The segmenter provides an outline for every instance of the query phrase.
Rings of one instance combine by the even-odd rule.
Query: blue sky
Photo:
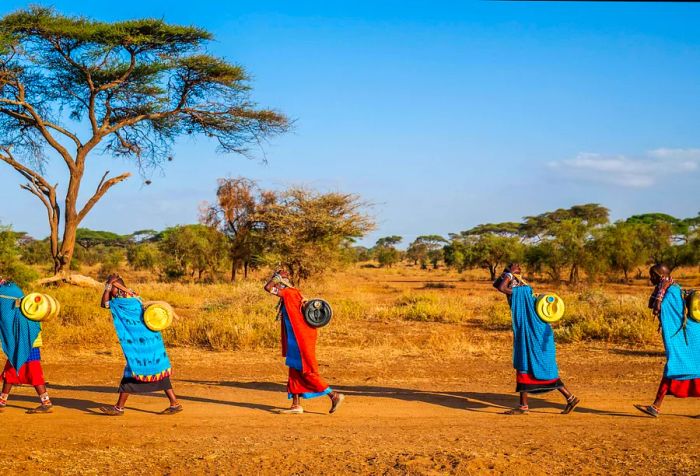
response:
[[[483,222],[504,221],[578,203],[599,202],[611,208],[613,219],[648,211],[661,211],[680,216],[695,216],[700,210],[700,16],[700,5],[651,3],[449,2],[305,2],[271,1],[225,2],[142,1],[120,0],[118,9],[102,2],[51,1],[61,12],[112,20],[140,17],[164,17],[168,22],[202,25],[217,37],[208,49],[246,67],[253,77],[253,98],[261,105],[279,109],[296,120],[294,131],[265,146],[266,161],[216,154],[214,145],[204,140],[178,142],[173,160],[146,187],[137,176],[111,190],[82,226],[123,232],[195,222],[200,202],[212,199],[218,177],[243,176],[258,180],[263,187],[280,188],[295,184],[326,190],[358,193],[370,203],[379,228],[364,243],[388,234],[404,235],[406,243],[421,234],[458,232]],[[0,222],[42,237],[48,233],[43,206],[34,197],[18,189],[19,180],[14,171],[0,163]],[[133,169],[123,161],[97,157],[92,160],[83,190],[91,193],[106,169],[115,173]],[[24,2],[3,1],[3,14],[24,6]],[[60,168],[49,168],[54,182],[66,183]]]

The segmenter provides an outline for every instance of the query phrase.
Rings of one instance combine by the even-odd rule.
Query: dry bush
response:
[[[565,317],[555,329],[555,335],[558,340],[564,342],[575,342],[585,340],[601,340],[614,343],[633,344],[646,344],[658,341],[658,322],[652,316],[647,306],[646,300],[643,296],[610,295],[597,290],[588,290],[576,295],[567,296],[567,312]]]
[[[320,346],[353,347],[388,352],[478,352],[486,345],[506,344],[511,327],[510,312],[505,298],[483,280],[460,282],[456,273],[410,269],[371,270],[358,268],[325,279],[304,282],[301,289],[306,298],[321,297],[331,302],[335,317],[329,326],[321,330]],[[215,350],[246,350],[279,346],[280,323],[274,319],[276,299],[261,290],[264,277],[260,275],[246,282],[206,285],[144,282],[128,279],[146,300],[165,300],[173,306],[180,317],[164,335],[167,345],[196,347]],[[554,327],[557,342],[573,342],[596,340],[623,344],[660,343],[656,330],[657,324],[646,307],[647,286],[626,286],[614,285],[604,291],[584,288],[577,292],[563,287],[553,289],[564,298],[567,305],[567,315]],[[110,347],[118,345],[109,312],[99,308],[100,291],[69,286],[45,290],[58,298],[63,307],[60,319],[45,324],[46,345],[75,345],[89,347]],[[423,290],[427,276],[456,284],[456,288]]]
[[[620,344],[646,344],[658,342],[657,330],[658,322],[654,320],[646,306],[646,299],[641,296],[617,295],[607,294],[599,290],[586,289],[579,293],[560,293],[567,306],[565,316],[557,323],[553,325],[556,342],[575,342],[596,340]],[[505,298],[486,307],[484,316],[483,327],[488,330],[511,330],[511,318],[510,311]]]

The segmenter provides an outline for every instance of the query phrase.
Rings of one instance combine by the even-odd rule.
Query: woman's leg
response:
[[[657,392],[656,397],[653,404],[648,406],[644,405],[635,404],[634,407],[640,411],[650,416],[655,417],[660,417],[660,410],[665,396],[668,392],[670,386],[670,382],[666,378],[662,378],[659,386]]]
[[[183,409],[179,403],[175,394],[172,387],[165,390],[165,393],[170,403],[169,407],[162,411],[161,414],[175,414],[181,412]]]
[[[47,406],[52,406],[52,404],[49,397],[47,389],[45,385],[46,384],[43,384],[35,386],[35,390],[40,399],[42,405]]]
[[[5,380],[3,383],[2,391],[0,394],[0,409],[4,408],[5,407],[11,391],[13,385],[9,383]]]
[[[171,407],[175,407],[179,405],[177,398],[172,388],[165,390],[166,395],[169,400],[170,404]]]
[[[504,414],[509,415],[523,415],[529,412],[528,400],[528,396],[527,392],[520,392],[519,401],[519,408],[513,408],[507,411],[503,412]]]
[[[527,392],[520,392],[520,408],[523,409],[529,409],[528,400],[528,396]]]
[[[328,394],[330,398],[332,405],[329,411],[331,414],[335,413],[344,401],[345,395],[337,391],[333,391]]]
[[[580,399],[573,395],[565,386],[558,389],[562,395],[566,398],[566,404],[565,409],[560,413],[564,414],[568,414],[572,412],[576,406],[580,403]]]
[[[120,392],[119,395],[118,400],[115,406],[118,410],[119,409],[123,410],[125,406],[127,400],[129,396],[129,394],[125,392]]]
[[[659,386],[653,405],[659,412],[665,396],[667,394],[670,386],[668,381],[663,377]]]
[[[570,391],[565,387],[563,387],[558,389],[561,394],[568,400],[572,395]]]

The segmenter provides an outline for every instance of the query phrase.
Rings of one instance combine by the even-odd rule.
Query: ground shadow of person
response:
[[[99,412],[95,411],[94,408],[99,407],[100,404],[91,400],[74,398],[57,397],[53,395],[51,397],[51,401],[54,406],[54,409],[59,408],[66,408],[78,410],[93,414],[98,414]],[[15,401],[33,403],[36,401],[36,396],[31,395],[12,394],[12,400]],[[16,405],[11,406],[28,410],[29,408],[20,407]],[[56,386],[52,386],[52,388],[56,388]]]
[[[406,401],[419,402],[461,410],[489,413],[499,413],[518,404],[517,393],[510,394],[500,393],[476,392],[435,391],[404,388],[359,385],[357,386],[333,386],[333,388],[350,396],[390,398]],[[184,380],[189,383],[213,386],[220,386],[251,390],[274,392],[286,392],[286,385],[274,382],[251,381],[247,382],[229,381],[202,381]],[[546,408],[553,408],[560,411],[564,409],[565,405],[532,395],[530,395],[530,407],[534,412]],[[640,417],[631,413],[618,412],[589,408],[580,406],[575,409],[577,413],[634,418]]]
[[[245,402],[240,402],[203,397],[178,394],[177,400],[194,402],[233,406],[243,408],[265,411],[274,413],[280,410],[276,407],[264,404]],[[70,391],[112,394],[116,394],[116,388],[109,386],[79,385],[68,385],[52,384],[50,389]],[[98,407],[102,405],[88,400],[83,401],[91,403],[90,407],[79,408],[91,413],[99,413],[89,408]],[[158,392],[139,394],[143,396],[163,398],[163,394]],[[59,406],[59,401],[68,400],[77,400],[71,399],[56,398],[52,397],[52,401]],[[137,409],[130,407],[126,408],[149,413],[159,413],[150,411]]]

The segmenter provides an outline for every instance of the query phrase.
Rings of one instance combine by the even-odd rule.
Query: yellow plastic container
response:
[[[56,317],[60,309],[58,302],[52,297],[48,295],[40,293],[30,293],[21,299],[20,309],[23,315],[29,319],[35,321],[46,321]]]
[[[553,323],[559,321],[563,316],[565,312],[565,305],[563,300],[557,295],[553,293],[546,293],[538,296],[536,300],[536,311],[541,320],[547,323]]]
[[[687,302],[688,312],[688,317],[694,321],[700,322],[700,291],[695,290],[691,292]]]
[[[151,331],[158,332],[164,330],[170,327],[172,323],[174,314],[172,308],[169,304],[161,302],[148,304],[144,311],[144,323]]]

